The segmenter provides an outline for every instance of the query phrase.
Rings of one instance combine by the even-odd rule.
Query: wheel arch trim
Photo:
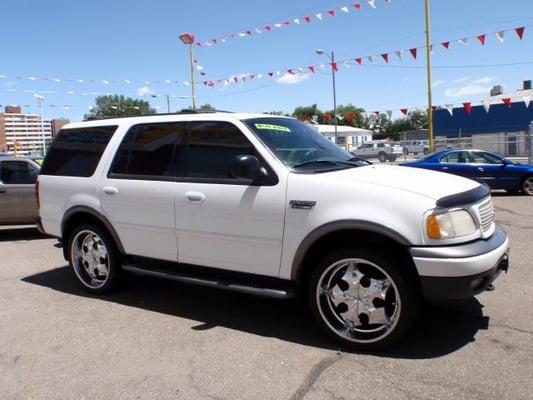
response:
[[[61,229],[62,241],[65,241],[64,235],[64,231],[67,224],[71,217],[79,213],[84,213],[89,214],[100,222],[109,233],[112,237],[118,249],[121,254],[125,254],[123,246],[118,234],[108,219],[100,213],[92,208],[85,206],[73,206],[64,213],[61,224]],[[64,247],[67,243],[63,243]]]
[[[412,245],[406,237],[392,229],[383,225],[363,220],[340,220],[327,223],[316,228],[307,235],[302,241],[298,247],[294,256],[291,269],[291,280],[298,281],[303,267],[303,262],[309,249],[322,238],[329,234],[339,231],[352,230],[368,231],[382,235],[391,240],[401,245],[408,247]]]

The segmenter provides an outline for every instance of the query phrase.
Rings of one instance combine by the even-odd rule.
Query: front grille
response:
[[[492,202],[490,198],[488,200],[480,205],[478,210],[479,212],[480,224],[483,232],[487,231],[491,228],[494,218],[494,211]]]

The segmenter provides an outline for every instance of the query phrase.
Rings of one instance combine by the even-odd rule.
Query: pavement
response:
[[[117,293],[95,298],[83,292],[68,269],[59,249],[53,247],[55,240],[44,238],[33,228],[7,227],[0,229],[0,399],[263,399],[533,399],[533,274],[531,260],[533,237],[533,197],[501,195],[494,196],[497,219],[509,232],[512,249],[510,272],[498,278],[496,291],[484,293],[463,304],[444,307],[425,306],[414,328],[404,342],[390,350],[378,353],[358,353],[339,349],[316,329],[309,317],[293,301],[276,301],[142,277],[130,278]]]

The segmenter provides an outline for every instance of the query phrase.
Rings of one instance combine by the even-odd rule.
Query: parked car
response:
[[[429,144],[427,140],[411,140],[409,141],[405,141],[400,144],[403,148],[403,152],[405,155],[412,154],[416,155],[421,154],[428,154],[429,150]]]
[[[309,306],[319,327],[344,345],[368,350],[388,346],[401,338],[412,325],[422,300],[445,301],[469,298],[491,287],[492,281],[508,267],[508,241],[506,232],[493,222],[493,208],[489,190],[479,183],[452,175],[390,165],[369,165],[358,161],[305,123],[289,118],[258,114],[190,113],[114,119],[68,124],[58,133],[43,164],[37,187],[42,231],[59,238],[66,259],[80,284],[92,294],[111,291],[124,271],[275,298],[300,297]]]
[[[403,163],[400,165],[446,172],[476,180],[487,185],[492,189],[504,189],[511,193],[522,193],[528,195],[533,195],[533,165],[522,164],[513,162],[497,154],[481,150],[447,149],[448,150],[439,151],[418,160],[411,162]]]
[[[401,146],[397,145],[392,145],[388,143],[381,141],[374,141],[370,142],[367,142],[361,145],[356,149],[351,152],[354,156],[361,158],[378,158],[380,162],[390,161],[394,161],[403,154],[403,150]]]
[[[38,217],[38,213],[35,201],[35,192],[34,188],[39,170],[39,166],[31,160],[23,157],[3,156],[0,159],[0,225],[16,225],[34,224]]]

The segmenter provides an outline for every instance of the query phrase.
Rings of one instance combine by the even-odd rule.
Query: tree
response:
[[[215,107],[214,107],[210,104],[207,103],[202,105],[198,108],[196,109],[199,111],[208,112],[212,112],[216,111]]]
[[[407,118],[408,121],[410,126],[410,130],[425,129],[429,128],[428,127],[428,116],[426,111],[416,110],[415,111],[409,112]]]
[[[270,111],[269,112],[265,112],[263,113],[269,115],[282,116],[290,116],[289,114],[285,113],[282,111]]]
[[[122,95],[107,95],[103,96],[98,96],[95,100],[95,104],[89,113],[85,114],[84,119],[103,117],[137,116],[155,114],[155,109],[151,108],[149,102],[144,100],[139,100],[128,97],[127,98]]]
[[[297,106],[293,112],[292,116],[301,120],[312,120],[314,116],[318,116],[318,121],[321,122],[324,114],[321,110],[318,109],[317,104],[314,104],[310,106]]]
[[[365,110],[361,108],[357,107],[350,103],[346,105],[341,105],[337,106],[336,113],[338,117],[337,125],[344,125],[356,127],[366,129],[370,126],[368,125],[369,121],[365,114]],[[333,117],[334,112],[331,110],[326,113],[329,114]],[[333,118],[328,121],[329,124],[334,124]]]

